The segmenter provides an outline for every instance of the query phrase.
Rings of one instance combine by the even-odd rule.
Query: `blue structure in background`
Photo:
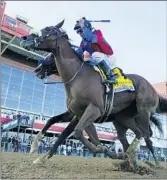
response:
[[[57,84],[50,85],[44,84],[44,80],[41,80],[34,75],[33,73],[26,71],[4,64],[2,64],[1,67],[2,80],[1,91],[1,106],[10,108],[15,109],[21,111],[25,111],[32,112],[36,114],[42,114],[47,116],[51,116],[59,114],[65,111],[66,109],[66,98],[64,85],[59,83]],[[48,77],[48,81],[53,81],[53,79],[49,78]]]

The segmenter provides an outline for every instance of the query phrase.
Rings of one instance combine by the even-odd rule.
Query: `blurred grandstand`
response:
[[[24,140],[30,136],[32,136],[42,129],[48,118],[63,113],[66,109],[66,98],[64,86],[63,84],[46,85],[43,80],[38,79],[33,73],[33,71],[37,65],[39,60],[44,59],[47,55],[47,53],[38,51],[30,52],[20,47],[20,37],[29,34],[32,29],[32,27],[28,25],[28,20],[20,16],[14,18],[9,16],[4,13],[5,11],[6,2],[1,2],[1,10],[2,14],[1,25],[1,70],[2,74],[1,83],[1,127],[2,135],[6,137],[13,135],[21,136]],[[96,127],[100,140],[107,144],[112,144],[116,141],[116,149],[121,148],[121,144],[116,140],[116,132],[112,124],[105,125],[96,124]],[[154,127],[154,146],[163,154],[167,155],[167,136],[161,138]],[[64,129],[67,125],[67,123],[59,123],[51,127],[46,135],[48,137],[57,137]],[[167,83],[163,83],[155,84],[154,86],[159,93],[166,97],[167,97],[167,93],[166,89]],[[60,77],[54,75],[44,81],[61,81]],[[164,125],[164,129],[166,130],[166,115],[160,117]],[[128,138],[130,142],[133,139],[134,135],[131,131],[128,131]],[[80,143],[72,138],[75,142]],[[143,145],[143,150],[145,147],[143,143]],[[85,135],[87,137],[86,132]]]

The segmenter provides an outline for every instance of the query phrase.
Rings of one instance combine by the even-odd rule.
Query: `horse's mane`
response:
[[[66,31],[61,28],[61,32],[63,33],[63,38],[64,36],[67,40],[72,50],[82,63],[83,61],[83,60],[82,56],[78,55],[76,51],[71,47],[75,45],[72,45],[70,42],[71,40],[68,35]],[[76,47],[77,47],[77,46],[76,45]]]
[[[83,56],[78,55],[76,51],[72,48],[73,51],[80,60],[82,63],[84,61],[82,57]]]
[[[83,56],[78,55],[78,54],[72,47],[73,45],[68,41],[71,48],[74,53],[79,59],[82,63],[84,61],[82,57]]]

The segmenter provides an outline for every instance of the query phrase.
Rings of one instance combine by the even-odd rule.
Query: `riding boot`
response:
[[[98,64],[98,65],[105,73],[107,77],[106,81],[105,79],[104,82],[105,83],[111,83],[112,84],[117,82],[116,79],[116,77],[112,75],[112,71],[108,65],[107,64],[105,60],[103,60],[99,63]]]

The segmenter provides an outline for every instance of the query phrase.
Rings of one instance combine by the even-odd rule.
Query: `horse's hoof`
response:
[[[33,164],[43,164],[44,162],[39,158],[35,160],[34,159]]]
[[[130,154],[126,153],[125,152],[125,156],[124,156],[126,161],[130,162],[129,163],[130,168],[134,171],[137,169],[137,165],[136,156],[131,156]]]
[[[96,149],[96,153],[102,153],[106,151],[106,147],[101,145],[97,145]]]
[[[130,168],[131,168],[133,172],[134,171],[137,169],[137,165],[136,162],[132,161],[129,162]]]
[[[108,151],[104,153],[110,157],[108,158],[114,159],[118,159],[118,157],[116,153],[114,152]]]
[[[49,154],[46,154],[33,161],[33,164],[37,164],[44,165],[45,163],[48,159],[50,157]]]
[[[124,159],[125,155],[124,153],[118,153],[117,158],[120,159]]]

